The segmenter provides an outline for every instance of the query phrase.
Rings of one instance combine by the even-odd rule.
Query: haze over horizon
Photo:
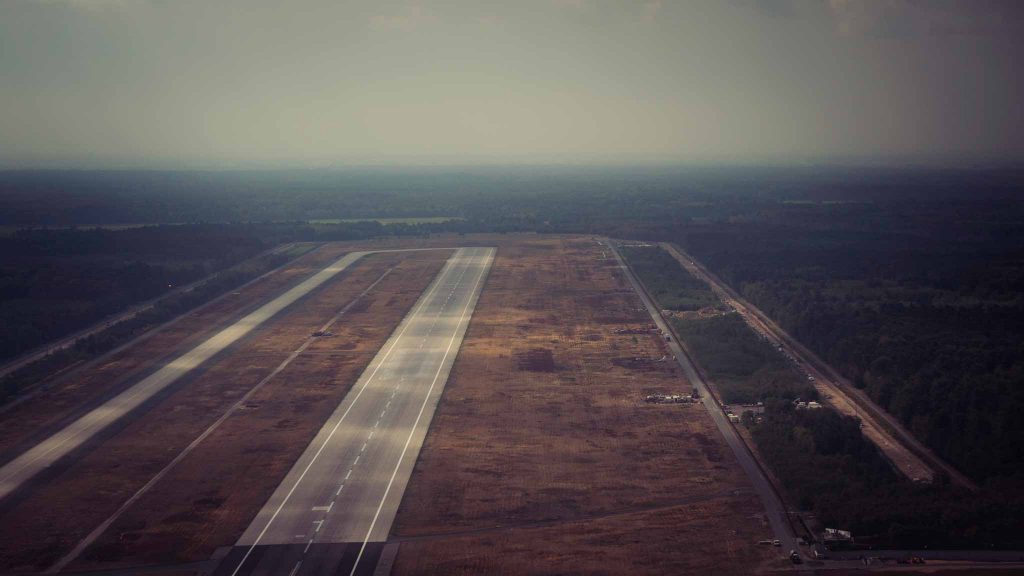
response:
[[[1024,49],[1024,3],[995,0],[668,1],[533,0],[521,2],[316,2],[107,0],[12,0],[0,6],[0,168],[52,167],[293,167],[388,163],[789,163],[868,160],[931,162],[1024,160],[1024,76],[1018,72]]]

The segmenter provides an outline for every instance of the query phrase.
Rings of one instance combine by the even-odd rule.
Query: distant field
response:
[[[460,217],[448,216],[441,216],[437,217],[420,217],[398,218],[360,218],[338,219],[318,219],[308,220],[309,223],[315,225],[323,225],[362,222],[377,222],[383,225],[394,224],[418,224],[441,223],[458,220],[464,220]]]
[[[92,229],[121,230],[151,226],[177,226],[190,224],[186,222],[137,222],[135,223],[92,224],[57,225],[0,225],[0,237],[9,236],[22,229],[38,229],[53,230],[72,229],[87,230]],[[366,222],[376,222],[382,225],[397,224],[434,224],[460,220],[465,218],[453,216],[438,216],[434,217],[379,218],[310,219],[306,221],[312,225],[327,225]]]
[[[183,222],[163,223],[150,222],[148,223],[130,223],[108,224],[86,224],[64,225],[0,225],[0,236],[9,236],[20,230],[26,229],[49,230],[65,230],[72,229],[87,230],[94,229],[117,230],[122,230],[152,226],[174,226],[187,224]]]

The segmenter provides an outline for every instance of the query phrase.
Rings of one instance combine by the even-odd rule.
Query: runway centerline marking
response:
[[[480,289],[494,258],[494,249],[463,248],[450,258],[445,268],[397,330],[331,417],[237,543],[239,556],[225,568],[230,575],[280,573],[282,563],[297,561],[301,548],[293,549],[291,558],[256,554],[254,548],[292,544],[290,537],[316,518],[323,522],[311,536],[312,543],[360,543],[345,563],[356,567],[366,555],[369,540],[376,532],[386,532],[409,476],[407,469],[412,456],[419,451],[442,388],[465,335]],[[313,570],[309,558],[320,557],[320,547],[305,559],[306,572]],[[396,445],[410,425],[412,429],[400,452]],[[311,508],[328,500],[332,508],[310,512]],[[388,428],[382,442],[375,433],[382,425]],[[344,479],[339,482],[340,470],[346,470]],[[380,415],[374,420],[374,407]],[[399,391],[404,395],[394,402]],[[388,410],[395,403],[398,410]]]
[[[413,323],[408,321],[402,328],[397,337],[388,349],[385,355],[375,367],[370,376],[359,390],[351,403],[338,421],[291,488],[284,499],[258,536],[255,541],[249,548],[231,575],[236,576],[260,541],[306,475],[328,444],[356,403],[401,340],[407,330]],[[415,308],[413,317],[420,311],[440,285],[438,281],[420,301]]]
[[[455,340],[470,305],[474,301],[471,296],[464,307],[448,345],[422,403],[416,419],[413,424],[398,461],[393,471],[373,518],[353,565],[350,576],[354,576],[364,552],[370,537],[386,501],[413,437],[417,429],[418,424],[424,413],[432,391],[436,384],[444,367],[444,363],[450,353]],[[483,274],[488,268],[482,266],[470,293],[475,293]]]

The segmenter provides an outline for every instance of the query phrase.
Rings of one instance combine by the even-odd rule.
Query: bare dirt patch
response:
[[[521,370],[536,372],[554,372],[556,368],[553,355],[550,349],[536,348],[516,354],[516,359],[517,367]]]

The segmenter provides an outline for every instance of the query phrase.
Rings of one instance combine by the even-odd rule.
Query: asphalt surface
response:
[[[25,482],[62,458],[175,382],[183,376],[242,338],[271,318],[344,270],[367,253],[354,251],[328,265],[305,280],[219,332],[121,393],[107,401],[12,460],[0,468],[0,499],[18,488]]]
[[[715,400],[707,385],[675,338],[666,343],[682,368],[689,382],[699,390],[705,407],[750,480],[764,507],[767,519],[775,538],[781,541],[781,551],[786,553],[790,550],[800,550],[786,517],[786,509],[762,470],[722,409]],[[660,313],[658,308],[631,270],[626,264],[614,243],[610,241],[608,244],[628,279],[641,299],[657,327],[665,334],[674,334]]]
[[[460,347],[494,255],[493,248],[459,248],[378,353],[236,544],[222,561],[215,575],[263,574],[372,574],[395,516],[442,391]]]

